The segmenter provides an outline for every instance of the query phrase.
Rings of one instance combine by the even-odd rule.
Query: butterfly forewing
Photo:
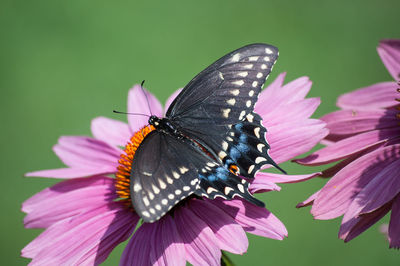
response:
[[[273,46],[265,44],[253,44],[241,48],[223,57],[207,68],[199,74],[185,87],[172,104],[167,113],[167,117],[182,128],[185,133],[195,139],[201,140],[209,145],[217,154],[221,152],[223,153],[226,146],[226,135],[231,126],[241,122],[252,112],[262,87],[274,64],[278,56],[278,49]]]
[[[273,46],[265,44],[253,44],[244,47],[232,52],[218,60],[199,74],[185,87],[181,93],[175,100],[167,112],[167,117],[182,127],[192,126],[195,120],[195,127],[205,127],[208,125],[229,125],[234,124],[243,119],[252,110],[263,85],[273,66],[278,56],[278,49]]]

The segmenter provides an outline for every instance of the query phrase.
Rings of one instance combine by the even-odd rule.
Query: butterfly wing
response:
[[[137,213],[147,222],[155,221],[182,200],[192,194],[213,199],[219,197],[230,199],[236,196],[242,197],[256,205],[263,206],[263,203],[254,198],[248,191],[249,183],[231,172],[229,166],[233,164],[239,167],[242,176],[251,177],[265,162],[274,164],[267,154],[269,147],[264,138],[265,129],[261,124],[261,118],[252,111],[262,87],[278,56],[278,48],[265,44],[252,44],[232,52],[218,60],[199,74],[187,85],[173,102],[165,115],[185,137],[179,138],[157,130],[150,133],[140,145],[133,160],[131,178],[132,203]],[[262,150],[258,144],[266,145]]]
[[[277,166],[268,155],[269,146],[265,139],[266,129],[262,126],[260,117],[253,112],[254,106],[263,85],[278,57],[278,48],[265,44],[253,44],[241,48],[230,53],[215,62],[199,74],[185,87],[172,104],[167,113],[167,117],[180,127],[185,134],[205,144],[217,154],[219,158],[225,162],[235,161],[235,165],[239,166],[241,175],[252,178],[261,165],[267,163]],[[236,134],[243,139],[247,137],[248,141],[238,139],[232,140]],[[238,126],[232,127],[241,124],[243,131],[239,132]],[[265,145],[261,152],[257,149],[263,145]]]
[[[256,113],[253,112],[248,114],[244,120],[239,123],[232,126],[225,138],[223,148],[219,155],[225,166],[228,170],[230,165],[236,165],[238,168],[238,174],[247,178],[254,178],[255,173],[265,164],[271,164],[280,170],[285,173],[286,172],[282,169],[273,161],[268,152],[270,147],[265,138],[266,129],[262,126],[262,118]]]
[[[212,198],[219,196],[226,199],[230,199],[236,196],[242,197],[258,205],[263,206],[263,203],[252,197],[247,189],[249,184],[245,181],[234,175],[213,160],[206,154],[194,143],[185,139],[179,139],[172,136],[156,130],[150,133],[143,141],[140,145],[135,154],[132,165],[131,178],[131,198],[134,209],[141,217],[146,222],[152,222],[157,220],[182,200],[194,193],[200,196],[205,196]]]
[[[274,64],[278,56],[278,49],[273,46],[265,44],[252,44],[236,50],[228,54],[215,62],[192,79],[173,102],[168,110],[166,115],[168,118],[184,128],[194,126],[201,132],[209,131],[206,127],[207,125],[218,126],[230,125],[235,124],[245,118],[247,114],[252,111],[262,87]]]
[[[205,160],[202,155],[197,153],[189,144],[185,144],[180,140],[162,132],[155,130],[150,133],[143,141],[138,148],[133,159],[131,175],[131,198],[135,211],[142,217],[145,222],[151,222],[156,220],[164,214],[180,201],[193,193],[198,189],[198,176],[196,166],[198,164],[203,165]]]

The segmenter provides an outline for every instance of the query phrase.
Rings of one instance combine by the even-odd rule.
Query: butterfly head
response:
[[[149,117],[148,123],[151,125],[152,125],[157,128],[160,124],[161,123],[161,119],[154,115],[153,115]]]
[[[172,135],[176,137],[181,138],[183,137],[177,127],[167,118],[161,118],[161,119],[156,116],[153,115],[149,117],[148,123],[153,126],[157,129],[166,133]]]

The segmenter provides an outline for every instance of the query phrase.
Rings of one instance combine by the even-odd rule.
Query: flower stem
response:
[[[224,251],[222,251],[221,262],[221,266],[235,266],[235,265],[232,261]]]

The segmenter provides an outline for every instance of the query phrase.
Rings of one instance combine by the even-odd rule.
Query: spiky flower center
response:
[[[131,168],[134,156],[136,151],[143,140],[149,133],[155,129],[153,125],[149,125],[142,128],[133,135],[125,147],[124,152],[120,155],[119,164],[117,168],[117,173],[115,174],[116,180],[115,184],[116,192],[119,196],[119,200],[125,204],[132,209],[130,188]]]

